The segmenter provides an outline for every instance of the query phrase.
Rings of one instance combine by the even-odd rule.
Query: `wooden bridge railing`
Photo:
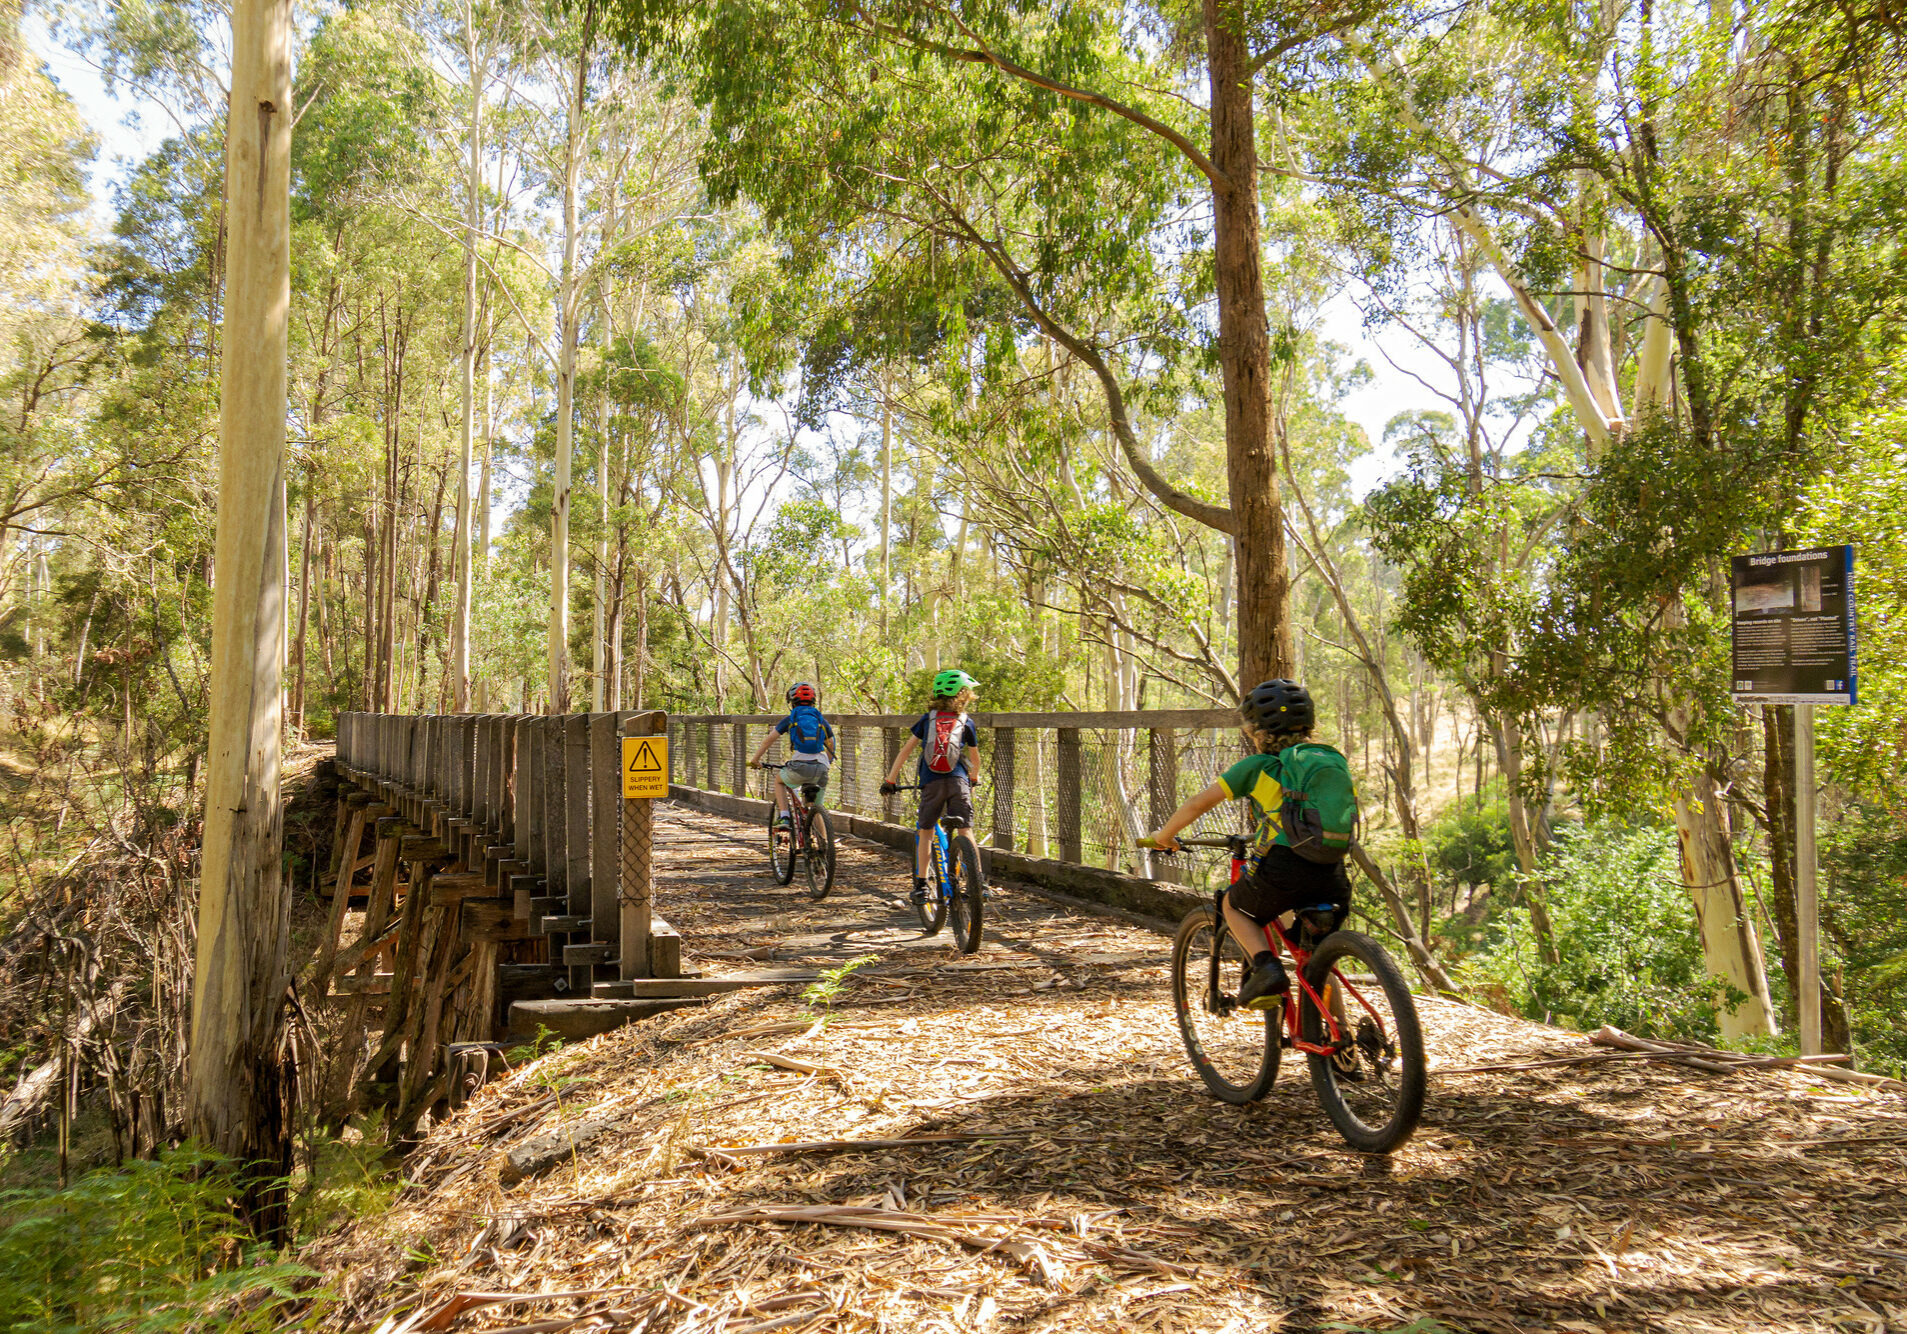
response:
[[[1233,709],[1094,712],[973,713],[981,737],[982,785],[976,792],[975,829],[985,845],[1007,853],[1106,870],[1126,870],[1177,883],[1183,870],[1142,858],[1133,848],[1133,836],[1158,826],[1185,799],[1244,754]],[[763,780],[748,773],[746,759],[783,714],[766,715],[675,715],[670,720],[672,781],[693,789],[737,795],[763,795]],[[839,752],[827,798],[830,807],[884,822],[909,821],[913,809],[909,795],[881,796],[878,785],[920,713],[887,715],[832,714]],[[1200,825],[1205,832],[1236,829],[1238,812],[1222,807]]]
[[[622,738],[664,735],[667,716],[657,712],[554,715],[344,715],[339,719],[337,765],[352,790],[340,800],[331,904],[316,985],[351,1002],[360,1018],[382,995],[382,1023],[366,1076],[367,1094],[395,1105],[397,1125],[409,1125],[453,1089],[464,1053],[494,1046],[511,1001],[542,997],[661,998],[682,971],[679,936],[653,912],[653,827],[649,800],[622,798]],[[361,894],[364,914],[356,942],[344,948],[341,931],[351,902]]]

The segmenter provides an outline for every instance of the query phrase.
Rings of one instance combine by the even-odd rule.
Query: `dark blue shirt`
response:
[[[799,704],[793,707],[789,716],[776,724],[775,732],[789,737],[791,755],[820,755],[826,753],[826,742],[835,736],[832,727],[814,705]],[[789,733],[799,718],[804,722],[804,730],[812,735],[808,740]]]
[[[928,759],[935,730],[937,711],[930,710],[909,730],[921,743],[917,767],[917,781],[923,786],[936,779],[949,776],[929,768]],[[966,747],[978,747],[978,732],[970,717],[951,715],[960,718],[962,731],[957,744],[959,756],[956,760],[956,772],[966,772],[964,754]]]

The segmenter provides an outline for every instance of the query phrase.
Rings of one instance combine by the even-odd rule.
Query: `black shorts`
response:
[[[1229,888],[1228,899],[1232,907],[1262,925],[1286,913],[1331,903],[1341,911],[1348,909],[1351,894],[1348,876],[1343,864],[1323,864],[1307,861],[1284,845],[1274,845],[1253,870]]]
[[[917,829],[928,830],[945,818],[957,827],[970,829],[972,821],[971,781],[964,768],[951,774],[935,776],[922,784]]]

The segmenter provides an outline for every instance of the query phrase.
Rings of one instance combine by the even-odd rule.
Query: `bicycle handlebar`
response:
[[[1245,835],[1230,835],[1221,837],[1181,837],[1174,840],[1178,849],[1191,848],[1205,848],[1233,850],[1249,843],[1249,837]],[[1156,840],[1149,837],[1141,837],[1135,840],[1136,847],[1163,852],[1174,850],[1165,848]]]

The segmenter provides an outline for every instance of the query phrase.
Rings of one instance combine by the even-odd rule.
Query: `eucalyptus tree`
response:
[[[1100,381],[1112,432],[1135,476],[1168,509],[1234,538],[1240,675],[1253,679],[1286,671],[1290,656],[1284,536],[1270,395],[1274,353],[1264,290],[1257,119],[1332,32],[1365,16],[1365,9],[1212,1],[1201,6],[1071,6],[905,1],[843,8],[816,0],[760,0],[708,10],[604,0],[622,36],[641,45],[672,36],[689,54],[697,94],[713,115],[705,168],[718,195],[749,194],[787,234],[813,246],[876,219],[908,236],[893,256],[931,284],[954,249],[987,263],[1019,320],[1062,346]],[[1195,349],[1216,359],[1224,394],[1227,504],[1193,493],[1164,476],[1133,429],[1121,373],[1150,358]],[[1133,342],[1107,331],[1110,307],[1123,301],[1171,307],[1170,318]]]

